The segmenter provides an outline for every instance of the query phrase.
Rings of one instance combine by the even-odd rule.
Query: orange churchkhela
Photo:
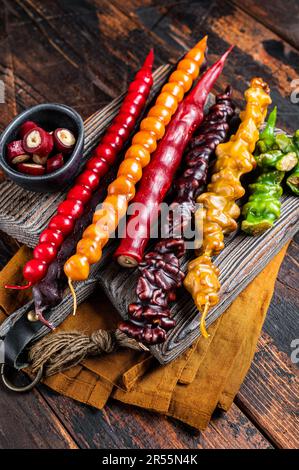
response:
[[[125,215],[130,201],[135,196],[135,186],[142,176],[142,169],[150,162],[151,154],[157,149],[157,141],[161,139],[165,132],[165,128],[170,121],[185,93],[189,91],[194,81],[198,77],[201,64],[203,63],[207,40],[205,36],[178,64],[177,68],[170,76],[167,83],[163,87],[154,105],[149,111],[147,115],[141,122],[140,129],[133,137],[132,144],[127,151],[118,171],[116,179],[108,186],[108,194],[99,210],[94,213],[93,222],[83,233],[83,237],[77,245],[76,253],[67,260],[64,266],[64,271],[69,280],[69,284],[73,294],[72,281],[82,281],[88,278],[91,264],[98,262],[102,255],[102,249],[108,241],[110,234],[114,232],[121,217]]]
[[[236,219],[240,216],[240,210],[235,201],[244,195],[245,191],[240,182],[241,176],[251,171],[257,165],[252,154],[259,136],[258,129],[265,119],[268,105],[271,103],[269,86],[260,78],[253,78],[244,96],[247,102],[245,110],[240,113],[241,123],[236,134],[232,136],[228,142],[219,144],[216,149],[216,160],[211,181],[207,188],[208,192],[201,194],[197,199],[197,203],[201,204],[195,215],[196,219],[202,223],[203,234],[202,245],[199,251],[200,256],[191,261],[188,266],[188,272],[184,281],[184,286],[191,294],[198,309],[202,312],[200,326],[203,337],[208,336],[205,326],[205,319],[209,308],[217,304],[219,300],[218,294],[220,289],[219,276],[219,270],[212,262],[212,256],[217,255],[224,247],[224,235],[233,232],[237,227]]]

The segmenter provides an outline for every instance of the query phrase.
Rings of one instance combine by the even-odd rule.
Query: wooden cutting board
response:
[[[222,284],[221,299],[220,303],[208,313],[207,326],[215,321],[226,309],[237,296],[281,248],[299,230],[299,199],[289,195],[282,198],[282,214],[272,230],[257,238],[247,236],[238,232],[228,239],[226,247],[217,258],[215,263],[221,270],[220,280]],[[12,181],[4,181],[0,186],[0,229],[21,242],[31,247],[37,243],[39,235],[55,212],[58,204],[64,197],[64,193],[44,194],[29,192],[17,186]],[[100,284],[121,315],[125,319],[128,304],[136,299],[135,290],[138,270],[127,270],[112,262],[110,255],[115,250],[116,242],[110,242],[100,263],[92,268],[90,277],[87,281],[79,283],[75,286],[79,302],[84,301]],[[162,363],[168,363],[188,348],[199,335],[199,315],[189,294],[183,288],[179,291],[177,301],[173,307],[172,312],[177,322],[176,326],[169,334],[165,343],[151,348],[152,354]],[[121,96],[85,121],[85,143],[82,165],[99,141],[102,134],[117,113],[123,96]],[[61,304],[53,309],[52,321],[57,326],[72,312],[72,298],[67,292]],[[157,92],[171,70],[171,65],[159,67],[154,74],[154,84],[152,94]],[[18,310],[12,318],[16,319],[32,308],[31,303]],[[42,325],[36,339],[46,334],[49,330]],[[192,252],[188,252],[181,264],[184,270]],[[2,335],[9,325],[2,325]],[[211,95],[208,105],[214,100]]]

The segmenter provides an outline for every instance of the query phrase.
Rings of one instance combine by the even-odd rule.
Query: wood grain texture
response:
[[[13,3],[6,2],[6,31],[14,46],[14,76],[21,81],[18,96],[18,110],[42,100],[61,101],[78,109],[85,118],[110,101],[114,97],[125,90],[132,73],[140,64],[146,52],[152,45],[155,49],[155,65],[175,60],[187,48],[205,34],[209,33],[210,55],[211,63],[231,42],[237,45],[216,88],[221,89],[230,80],[234,86],[240,103],[242,91],[250,76],[256,73],[261,74],[268,80],[281,111],[289,111],[292,107],[281,98],[290,94],[290,81],[298,72],[298,52],[293,48],[289,48],[281,38],[238,8],[226,2],[205,0],[183,3],[174,3],[169,0],[162,3],[148,0],[143,2],[130,0],[124,2],[103,0],[74,2],[73,7],[66,1],[43,2],[39,0],[27,0]],[[96,71],[97,87],[90,78],[89,67]],[[287,116],[282,119],[284,128],[288,120],[290,129],[296,124]],[[42,67],[45,55],[50,58],[48,67]],[[108,86],[113,92],[103,93],[103,86]],[[34,49],[27,48],[28,39]],[[48,84],[48,76],[52,77],[50,88]],[[34,54],[34,61],[30,60],[32,50]],[[67,83],[68,87],[62,87],[60,83]],[[298,122],[294,107],[294,116]],[[38,27],[43,28],[43,34]]]
[[[182,2],[147,0],[129,0],[125,2],[97,0],[35,0],[14,2],[0,0],[1,21],[0,66],[1,80],[5,70],[9,72],[6,91],[10,97],[5,106],[1,105],[0,124],[2,129],[16,113],[28,106],[45,101],[61,101],[76,108],[85,118],[107,104],[111,99],[124,91],[150,46],[155,46],[156,65],[173,61],[202,35],[209,31],[210,62],[225,49],[229,41],[238,44],[230,58],[230,64],[219,81],[216,90],[223,89],[226,83],[232,80],[235,88],[235,95],[239,104],[248,79],[254,73],[262,74],[270,82],[273,98],[280,108],[279,125],[289,131],[299,126],[297,107],[290,103],[291,80],[298,77],[298,43],[291,46],[287,39],[289,21],[288,10],[293,13],[293,1],[256,2],[265,11],[280,3],[280,14],[265,18],[260,23],[258,15],[254,17],[225,1],[196,1]],[[108,433],[110,441],[130,446],[132,436],[141,434],[139,445],[164,448],[164,441],[154,437],[161,433],[167,445],[175,447],[183,446],[192,448],[200,438],[187,428],[169,420],[134,409],[125,409],[113,401],[109,406],[116,418],[124,422],[132,416],[131,426],[118,428],[119,435],[115,436],[114,427],[104,426],[105,421],[101,413],[50,392],[46,391],[52,397],[48,404],[49,420],[58,418],[75,438],[81,432],[78,446],[93,446],[93,435],[101,429],[103,440]],[[294,326],[298,325],[298,276],[299,238],[290,247],[280,272],[264,328],[271,338],[270,351],[274,347],[290,356],[290,338],[294,337]],[[281,382],[272,379],[275,369],[266,374],[249,374],[246,380],[258,382],[260,388],[269,391],[271,399],[270,408],[275,408],[276,393],[281,397],[276,407],[276,433],[270,431],[274,446],[280,445],[284,419],[278,409],[288,407],[281,394]],[[253,394],[255,383],[243,390],[237,406],[242,406],[242,399],[251,405],[243,410],[254,423],[247,429],[245,438],[260,429],[265,433],[272,426],[270,414],[261,414],[258,395]],[[0,437],[0,446],[5,447],[8,443],[30,448],[33,440],[24,432],[20,441],[15,441],[15,427],[11,425],[14,414],[14,396],[8,398],[5,405],[10,411],[0,423],[5,428]],[[218,425],[214,440],[205,440],[205,447],[232,447],[238,431],[235,420],[229,419],[228,427],[222,427],[225,417],[221,416],[216,419]],[[30,422],[26,421],[28,429],[33,428],[37,439],[43,442],[46,438],[48,447],[53,446],[50,425],[44,433],[40,411],[29,413],[35,402],[27,395],[22,397],[21,406],[27,408]],[[93,63],[98,85],[85,71],[87,63]],[[69,49],[73,44],[76,51],[77,69],[72,63],[73,57]],[[34,22],[22,6],[29,7],[36,17]],[[7,260],[9,253],[4,239],[6,253],[2,261]],[[47,27],[46,36],[37,26]],[[264,447],[265,443],[257,440],[254,445]],[[70,418],[70,424],[63,420],[64,414]],[[214,427],[214,419],[204,436]],[[246,419],[242,413],[239,428]],[[256,357],[252,367],[258,367]],[[297,418],[288,414],[288,420]],[[282,426],[279,432],[279,418]],[[102,440],[99,434],[97,443]],[[60,47],[58,51],[53,42]]]
[[[243,98],[242,94],[252,76],[261,75],[269,83],[273,100],[279,109],[278,127],[291,130],[299,127],[299,118],[296,106],[290,102],[291,86],[291,80],[298,78],[299,64],[298,50],[286,43],[276,34],[235,6],[225,1],[192,1],[182,4],[169,1],[162,3],[149,1],[145,3],[149,6],[140,6],[139,2],[129,0],[120,7],[129,13],[143,31],[150,33],[157,41],[162,40],[170,44],[169,54],[173,53],[171,48],[195,41],[203,34],[209,34],[209,60],[211,64],[231,43],[236,45],[215,88],[217,91],[224,88],[225,84],[229,83],[233,86],[235,99],[240,107]]]
[[[299,309],[298,280],[298,274],[299,268],[298,264],[299,256],[299,233],[297,233],[289,247],[288,251],[281,267],[276,283],[274,293],[269,312],[264,325],[264,331],[272,338],[275,348],[290,357],[292,352],[291,344],[294,339],[299,337],[299,330],[298,313]]]
[[[230,0],[236,5],[247,13],[283,38],[298,49],[299,39],[298,21],[299,15],[299,3],[295,0],[288,0],[287,2],[278,0],[272,0],[269,2],[257,2],[253,0]]]
[[[292,363],[291,357],[294,347],[291,346],[293,340],[299,337],[298,313],[299,309],[298,283],[299,233],[297,233],[289,248],[280,270],[276,283],[274,293],[264,325],[263,332],[258,344],[258,349],[251,367],[238,396],[236,402],[247,416],[258,424],[270,441],[281,447],[298,448],[299,443],[298,422],[298,364]]]
[[[73,402],[71,407],[69,399],[55,394],[41,385],[39,389],[48,403],[55,412],[69,433],[76,436],[76,440],[80,448],[123,449],[149,448],[162,449],[183,449],[226,448],[271,448],[269,441],[261,434],[244,414],[234,404],[228,414],[219,413],[205,432],[200,433],[176,421],[148,411],[142,410],[110,400],[104,412],[93,409],[84,405]]]
[[[275,346],[272,339],[268,335],[264,333],[260,340],[254,362],[238,394],[236,402],[248,416],[255,419],[258,418],[259,425],[271,442],[275,442],[278,447],[285,448],[298,448],[299,442],[298,397],[298,390],[299,384],[298,373],[287,355],[279,351]],[[251,399],[256,396],[256,400]]]
[[[56,416],[55,417],[38,391],[34,391],[30,394],[26,395],[26,399],[23,395],[10,393],[0,385],[0,449],[14,449],[18,448],[27,449],[44,449],[48,448],[55,449],[74,449],[78,447],[72,437],[67,433],[64,427]]]

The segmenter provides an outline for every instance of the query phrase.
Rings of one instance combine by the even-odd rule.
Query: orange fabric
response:
[[[273,292],[276,278],[287,247],[286,245],[281,251],[255,279],[238,297],[222,316],[209,329],[210,339],[200,338],[181,356],[170,364],[161,367],[150,354],[123,349],[113,353],[86,359],[81,365],[43,380],[47,385],[57,392],[100,409],[104,407],[108,399],[112,397],[122,402],[163,413],[176,418],[200,430],[205,429],[216,406],[228,410],[245,377],[254,355],[255,349]],[[75,317],[70,316],[54,332],[76,330],[90,333],[99,328],[114,329],[119,321],[119,315],[102,292],[98,291],[80,306]],[[0,274],[0,322],[28,299],[28,292],[14,292],[5,290],[3,286],[7,282],[12,283],[21,282],[21,268],[30,256],[30,249],[22,247]]]

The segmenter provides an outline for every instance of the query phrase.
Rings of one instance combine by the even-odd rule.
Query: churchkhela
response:
[[[299,164],[298,162],[296,166],[294,169],[291,174],[287,177],[286,183],[293,193],[298,196],[299,194]],[[296,130],[293,137],[293,141],[295,145],[296,146],[298,159],[299,159],[299,130]]]
[[[175,215],[171,211],[167,223],[170,236],[156,243],[154,247],[145,255],[143,260],[139,265],[140,274],[137,282],[136,291],[138,301],[129,305],[128,310],[129,320],[120,324],[119,329],[138,341],[149,344],[156,344],[165,340],[167,331],[175,326],[175,320],[170,318],[171,314],[170,310],[171,304],[176,300],[176,291],[181,285],[185,275],[180,268],[180,259],[185,252],[185,245],[183,237],[183,225],[187,224],[194,214],[196,197],[205,189],[209,165],[214,154],[216,146],[226,138],[229,128],[229,123],[234,113],[234,108],[231,98],[231,89],[228,87],[225,93],[217,95],[215,104],[211,106],[202,123],[196,131],[189,144],[188,149],[183,157],[182,173],[174,182],[175,191],[174,200],[171,207],[175,210],[178,205],[180,215],[177,221],[173,220]],[[176,236],[177,232],[181,236]]]
[[[281,205],[280,199],[283,193],[283,186],[282,182],[286,172],[292,170],[298,161],[298,149],[296,145],[296,133],[293,138],[281,133],[275,133],[275,129],[277,116],[277,110],[276,106],[269,115],[265,129],[260,133],[260,137],[257,143],[255,157],[260,171],[253,183],[249,185],[250,196],[247,203],[243,206],[242,213],[244,217],[241,226],[242,230],[248,234],[253,235],[260,235],[272,227],[275,221],[280,217]]]
[[[281,184],[285,172],[277,170],[277,165],[280,161],[282,166],[286,166],[282,163],[284,160],[284,154],[281,153],[279,160],[273,158],[272,163],[273,168],[269,168],[269,159],[263,157],[271,152],[275,144],[275,129],[277,114],[277,108],[275,107],[269,116],[265,129],[260,133],[260,137],[256,146],[257,150],[262,150],[263,153],[255,155],[258,164],[263,170],[249,187],[251,194],[247,203],[243,206],[242,213],[244,217],[241,227],[244,232],[253,235],[259,235],[271,227],[276,219],[280,216],[280,209],[281,207],[280,198],[283,192]]]
[[[249,189],[251,194],[247,203],[243,206],[242,213],[245,218],[242,222],[241,227],[244,232],[251,235],[260,235],[273,226],[274,222],[280,217],[281,205],[280,198],[283,194],[282,181],[285,173],[274,169],[262,172],[256,179],[255,182],[249,185]]]
[[[36,320],[42,319],[42,322],[51,329],[53,328],[51,323],[46,319],[51,308],[57,305],[62,301],[65,289],[67,286],[67,279],[64,273],[63,267],[65,262],[73,253],[77,243],[81,239],[83,232],[87,226],[91,223],[93,214],[98,204],[102,202],[105,197],[108,185],[115,178],[117,170],[117,161],[103,177],[100,188],[93,192],[91,199],[86,203],[84,211],[81,217],[75,221],[74,227],[71,233],[65,237],[62,244],[58,250],[56,258],[49,266],[46,274],[44,278],[32,286],[32,295],[34,302],[34,312],[32,314]]]
[[[292,138],[283,133],[277,133],[276,136],[274,132],[277,116],[277,108],[275,107],[269,116],[269,119],[267,125],[261,134],[260,139],[257,144],[257,150],[263,150],[255,154],[255,158],[259,167],[264,169],[269,168],[274,168],[279,171],[289,171],[293,169],[298,162],[298,150]]]
[[[241,123],[235,135],[231,136],[229,142],[219,144],[216,149],[216,159],[210,184],[208,186],[208,191],[200,195],[196,201],[202,205],[197,211],[196,216],[203,221],[203,234],[202,245],[198,251],[199,256],[188,264],[188,271],[183,284],[192,296],[197,307],[201,313],[200,327],[203,337],[208,337],[205,325],[205,319],[210,308],[218,303],[220,286],[219,277],[219,269],[212,263],[212,257],[220,253],[224,247],[224,236],[236,230],[237,226],[236,221],[240,214],[240,208],[235,202],[243,196],[245,192],[239,178],[255,168],[256,164],[253,152],[259,137],[259,128],[266,117],[268,105],[271,103],[269,86],[260,78],[253,78],[250,83],[250,87],[245,91],[245,98],[247,102],[245,110],[240,113]]]
[[[299,196],[299,164],[298,164],[293,171],[287,178],[286,182],[291,191],[296,195]]]

